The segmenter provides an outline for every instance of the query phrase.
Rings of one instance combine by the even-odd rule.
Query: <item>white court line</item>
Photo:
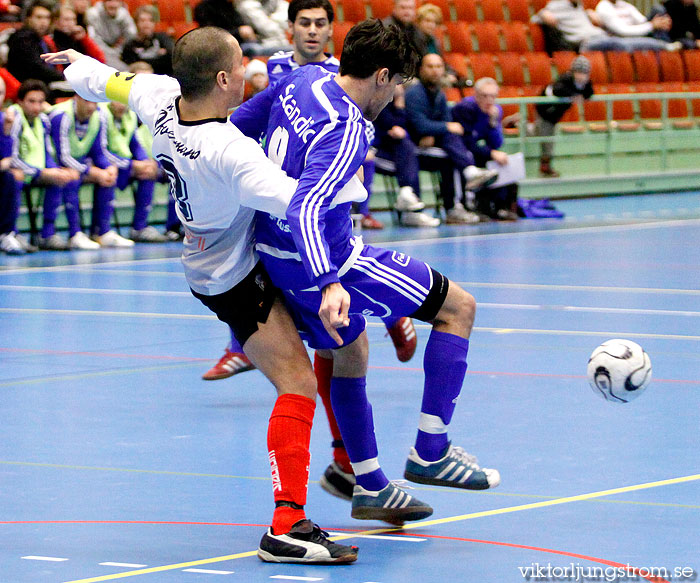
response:
[[[62,562],[70,560],[67,558],[50,557],[44,556],[22,556],[21,559],[41,561],[54,562]]]
[[[412,542],[423,542],[428,539],[409,536],[398,536],[376,535],[359,535],[354,538],[362,538],[389,541]],[[340,536],[347,535],[347,532],[328,532],[332,536]]]
[[[678,220],[663,220],[632,224],[614,225],[605,225],[590,227],[573,226],[561,228],[541,229],[503,233],[487,233],[476,235],[466,235],[443,237],[434,237],[423,239],[410,239],[380,242],[376,245],[384,248],[396,245],[408,245],[421,246],[435,243],[460,242],[467,240],[478,240],[529,237],[545,234],[550,235],[568,235],[586,233],[596,233],[602,231],[636,230],[685,226],[693,226],[700,223],[700,219],[680,219]],[[0,270],[0,276],[7,275],[61,271],[86,270],[98,268],[108,268],[112,266],[170,262],[179,261],[180,257],[168,257],[166,258],[159,258],[127,260],[89,264],[78,264],[59,266],[33,267],[14,269]],[[128,273],[140,273],[137,271],[128,271]],[[170,272],[153,272],[163,274]]]
[[[594,313],[610,313],[651,315],[682,316],[696,317],[700,316],[700,312],[690,311],[667,310],[647,309],[594,307],[584,306],[545,305],[529,304],[511,304],[499,303],[477,302],[478,308],[504,309],[523,310],[540,310],[563,311]]]
[[[164,296],[162,297],[193,297],[191,292],[146,290],[130,289],[89,288],[73,287],[38,286],[24,285],[0,285],[0,291],[44,292],[59,293],[82,294],[115,295]]]
[[[630,293],[659,294],[684,295],[700,295],[700,290],[696,289],[651,288],[626,287],[606,286],[588,286],[545,284],[505,283],[461,282],[455,282],[465,289],[477,287],[485,288],[528,290],[576,291],[597,292]]]
[[[232,571],[212,570],[206,569],[189,568],[187,569],[183,569],[183,572],[201,573],[206,574],[214,574],[225,575],[231,574],[235,573]]]
[[[550,335],[586,336],[629,337],[700,341],[700,336],[625,332],[621,331],[593,331],[550,329],[535,329],[491,327],[473,327],[474,332],[490,332],[498,334],[527,334]],[[0,313],[39,315],[95,316],[163,319],[186,320],[205,320],[218,321],[215,315],[200,315],[161,313],[119,312],[87,310],[60,310],[16,308],[0,308]],[[416,328],[427,329],[433,328],[430,324],[414,323]],[[382,322],[368,322],[368,327],[385,327]]]
[[[130,568],[141,568],[148,566],[145,564],[134,564],[130,563],[112,562],[103,562],[98,565],[107,566],[119,567]]]
[[[311,577],[293,576],[279,575],[270,576],[271,579],[282,579],[286,580],[305,581],[320,581],[324,578]]]

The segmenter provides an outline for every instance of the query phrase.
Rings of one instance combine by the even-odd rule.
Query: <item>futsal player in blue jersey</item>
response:
[[[371,19],[353,27],[346,38],[338,76],[317,67],[302,67],[244,104],[232,116],[235,125],[249,136],[267,135],[266,148],[267,156],[300,181],[283,220],[259,212],[256,221],[256,247],[272,279],[284,292],[286,303],[307,344],[334,359],[330,399],[357,479],[352,500],[352,517],[399,522],[430,516],[432,509],[387,480],[379,464],[371,407],[365,389],[368,349],[364,315],[413,317],[433,324],[424,357],[425,383],[417,438],[407,460],[405,477],[415,482],[471,489],[487,489],[501,482],[498,471],[479,467],[474,458],[448,440],[447,432],[466,372],[469,341],[476,305],[473,297],[426,264],[404,254],[362,244],[361,238],[353,236],[349,202],[338,200],[337,195],[362,164],[369,146],[365,135],[365,118],[373,120],[392,98],[396,87],[417,72],[419,54],[401,29]]]

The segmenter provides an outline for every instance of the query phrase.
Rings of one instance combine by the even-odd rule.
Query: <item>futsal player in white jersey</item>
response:
[[[305,341],[334,361],[331,394],[333,409],[357,480],[352,499],[352,517],[400,522],[428,517],[433,509],[388,480],[379,464],[371,409],[365,390],[368,350],[364,316],[410,316],[434,325],[424,355],[425,382],[417,438],[407,460],[405,478],[421,483],[471,489],[485,489],[500,484],[498,471],[480,467],[474,458],[450,443],[447,433],[466,372],[469,342],[476,306],[474,298],[428,265],[404,254],[367,245],[353,235],[348,204],[337,198],[340,190],[362,164],[369,146],[365,133],[365,119],[373,120],[393,97],[396,86],[415,74],[420,56],[404,32],[394,25],[386,26],[376,19],[356,24],[346,36],[337,76],[316,67],[302,67],[242,105],[231,118],[246,135],[266,134],[266,154],[300,182],[286,213],[286,221],[259,212],[256,223],[256,246],[271,278],[284,292],[287,305]]]
[[[268,426],[268,447],[276,506],[271,527],[263,536],[257,553],[261,559],[273,562],[310,562],[347,563],[357,559],[357,548],[332,543],[321,529],[305,517],[304,508],[307,492],[310,432],[315,408],[316,381],[306,352],[293,323],[258,260],[253,245],[253,208],[282,215],[297,184],[267,159],[261,149],[228,121],[227,113],[242,101],[244,70],[241,51],[235,38],[221,28],[199,28],[183,36],[175,46],[173,57],[173,77],[124,74],[71,50],[43,56],[51,64],[73,63],[64,71],[67,79],[79,95],[94,101],[120,101],[129,105],[154,134],[153,153],[170,178],[171,194],[177,201],[177,212],[186,232],[182,261],[192,293],[235,331],[236,337],[258,368],[269,378],[279,393]]]

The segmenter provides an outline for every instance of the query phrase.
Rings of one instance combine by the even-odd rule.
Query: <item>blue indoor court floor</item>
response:
[[[415,485],[415,495],[434,506],[433,517],[392,531],[380,523],[352,520],[348,503],[326,494],[316,482],[331,459],[330,436],[320,402],[313,431],[308,517],[361,548],[357,563],[346,566],[273,565],[260,562],[254,552],[273,511],[266,445],[267,422],[276,394],[257,370],[214,383],[200,377],[222,355],[228,332],[189,293],[180,265],[178,243],[94,252],[42,253],[0,259],[0,583],[130,581],[147,583],[317,581],[333,583],[519,583],[525,581],[698,581],[700,565],[700,193],[557,201],[566,218],[420,230],[398,229],[364,233],[366,242],[377,242],[425,260],[471,292],[479,302],[466,379],[450,429],[452,440],[501,473],[501,486],[481,493]],[[406,456],[415,436],[422,389],[422,353],[430,328],[420,324],[418,354],[401,365],[380,321],[371,321],[368,390],[373,404],[381,462],[390,479],[401,479]],[[592,349],[608,338],[627,338],[641,344],[652,358],[653,380],[643,396],[621,406],[600,400],[587,385],[586,364]]]

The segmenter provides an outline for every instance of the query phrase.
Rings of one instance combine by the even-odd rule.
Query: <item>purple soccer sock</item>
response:
[[[421,409],[421,414],[415,447],[420,457],[426,461],[435,461],[443,457],[449,443],[447,432],[465,376],[467,368],[468,340],[452,334],[440,332],[433,329],[427,343],[424,356],[425,383]]]
[[[151,208],[155,183],[153,180],[139,180],[134,187],[134,213],[132,227],[135,230],[143,230],[147,225],[147,221]]]
[[[244,353],[243,349],[239,342],[237,340],[234,334],[232,329],[230,329],[231,342],[230,343],[229,348],[228,348],[230,352],[237,353]]]
[[[55,234],[55,223],[62,196],[62,188],[56,185],[46,186],[44,193],[43,210],[43,221],[41,233],[41,238],[48,238]],[[72,183],[69,183],[65,188],[70,187]]]
[[[92,218],[92,233],[99,236],[103,235],[111,229],[111,220],[113,212],[113,203],[115,187],[103,187],[96,185],[94,191]]]
[[[366,397],[365,386],[366,382],[365,377],[357,378],[333,377],[331,381],[331,402],[342,437],[356,477],[357,484],[370,491],[378,491],[387,486],[388,480],[380,467],[377,459],[378,453],[373,423],[372,408]]]
[[[384,324],[387,329],[388,330],[394,326],[401,318],[399,315],[399,317],[395,316],[387,316],[389,317],[382,318],[382,320]]]

